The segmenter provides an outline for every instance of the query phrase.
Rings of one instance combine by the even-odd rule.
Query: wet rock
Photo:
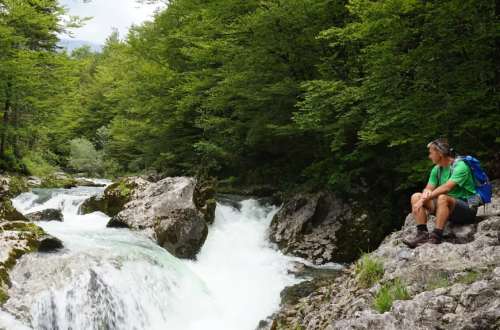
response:
[[[208,228],[205,220],[200,216],[200,212],[193,208],[188,208],[184,209],[174,209],[166,214],[157,217],[155,228],[155,232],[158,244],[174,255],[180,258],[193,258],[198,252],[206,239],[208,232]]]
[[[208,180],[206,181],[198,181],[195,186],[193,194],[193,201],[197,209],[202,212],[204,216],[204,220],[209,224],[213,224],[215,217],[215,212],[216,204],[215,195],[215,191],[214,187],[215,183],[213,180]]]
[[[320,264],[332,261],[341,262],[351,261],[358,255],[360,250],[367,250],[373,238],[367,226],[367,214],[357,209],[338,198],[334,194],[327,192],[322,192],[315,194],[299,194],[287,201],[280,211],[274,216],[270,228],[270,239],[277,244],[284,253],[291,254],[302,257],[316,264]],[[352,242],[357,242],[357,246],[353,246]]]
[[[41,236],[38,241],[39,241],[38,250],[40,252],[54,252],[62,248],[63,248],[63,244],[61,240],[53,236],[46,234],[42,236]]]
[[[125,227],[143,232],[172,254],[182,258],[194,258],[206,239],[208,229],[206,220],[214,217],[209,212],[215,211],[209,210],[211,192],[207,190],[195,192],[197,183],[194,178],[184,177],[169,177],[154,183],[150,183],[140,188],[135,189],[130,201],[126,203],[123,209],[109,221],[108,227]]]
[[[33,212],[25,215],[25,217],[31,221],[63,221],[63,215],[60,209],[45,209],[37,212]]]
[[[78,186],[91,187],[105,187],[106,185],[107,184],[101,183],[97,183],[91,180],[83,178],[76,178],[76,183],[74,183]]]

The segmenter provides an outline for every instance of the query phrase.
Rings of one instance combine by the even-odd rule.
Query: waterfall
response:
[[[203,329],[254,330],[257,324],[278,309],[281,289],[298,281],[289,273],[292,259],[283,255],[268,242],[266,232],[273,215],[277,212],[277,208],[251,199],[238,202],[239,206],[217,203],[215,222],[210,228],[207,239],[196,261],[178,259],[139,233],[127,229],[105,228],[109,217],[99,212],[83,215],[77,213],[79,206],[89,196],[102,193],[104,188],[77,187],[70,189],[39,189],[22,194],[13,200],[14,207],[24,213],[50,208],[62,209],[64,222],[49,221],[39,223],[47,232],[61,239],[65,247],[62,251],[50,254],[34,253],[23,256],[11,272],[12,287],[8,290],[10,297],[0,314],[0,329],[10,322],[22,322],[24,326],[36,329],[153,329],[192,330]],[[14,320],[10,315],[17,315],[18,321]]]

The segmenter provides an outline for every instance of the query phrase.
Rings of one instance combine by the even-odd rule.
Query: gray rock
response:
[[[202,205],[207,205],[206,201],[197,200],[195,194],[197,183],[194,178],[184,177],[170,177],[135,189],[130,201],[125,204],[123,209],[109,221],[108,227],[125,227],[143,232],[172,254],[182,258],[194,258],[205,241],[208,232],[207,217],[213,217],[213,214],[207,214],[216,210],[208,211],[197,206]]]
[[[56,238],[45,233],[42,228],[33,223],[24,221],[6,221],[0,218],[0,306],[8,299],[7,290],[10,285],[10,279],[9,272],[14,266],[19,258],[25,254],[36,251],[53,251],[63,246],[62,242]]]
[[[83,178],[75,178],[76,182],[75,184],[78,186],[91,187],[104,187],[107,185],[102,183],[97,183],[93,181]]]
[[[38,251],[41,252],[53,252],[57,251],[62,248],[63,248],[63,244],[61,240],[53,236],[46,234],[39,238],[39,242]]]
[[[359,255],[359,250],[367,250],[378,238],[368,234],[370,221],[367,221],[367,215],[363,210],[357,209],[338,198],[334,194],[327,192],[322,192],[315,194],[299,194],[290,199],[273,218],[270,228],[270,240],[278,244],[279,248],[285,253],[302,257],[316,264],[320,264],[332,261],[341,262],[349,262]],[[353,246],[352,242],[356,242],[356,246]]]
[[[34,176],[31,176],[27,178],[27,183],[29,187],[40,187],[42,184],[42,179],[38,177]]]
[[[63,221],[63,216],[62,212],[58,209],[46,209],[44,210],[30,213],[25,215],[26,218],[32,221]]]

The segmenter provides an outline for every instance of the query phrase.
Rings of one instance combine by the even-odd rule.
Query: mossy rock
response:
[[[40,186],[42,188],[63,188],[67,189],[72,188],[77,186],[77,180],[73,178],[68,176],[66,177],[53,175],[49,175],[49,176],[42,178],[42,182]]]
[[[11,221],[28,221],[28,219],[23,215],[15,209],[10,199],[4,197],[4,198],[0,199],[0,219]]]
[[[9,249],[7,258],[2,262],[0,262],[0,306],[5,303],[8,299],[7,289],[12,285],[9,277],[8,271],[14,267],[18,259],[22,257],[24,254],[37,251],[44,252],[50,252],[58,249],[62,247],[62,242],[58,239],[45,233],[44,230],[35,224],[30,222],[20,221],[9,221],[7,222],[0,222],[0,232],[9,231],[17,232],[17,238],[14,239],[14,244],[7,248]]]
[[[205,181],[198,180],[194,190],[193,197],[193,201],[196,207],[203,213],[206,223],[211,224],[214,222],[215,216],[216,201],[215,198],[215,184],[216,186],[215,180],[212,179],[208,180],[203,180]]]
[[[82,214],[86,214],[98,211],[102,212],[111,217],[115,216],[117,214],[123,209],[124,205],[130,201],[134,191],[137,187],[137,184],[131,179],[125,178],[112,184],[105,189],[103,196],[93,196],[88,199],[80,206],[79,213]]]

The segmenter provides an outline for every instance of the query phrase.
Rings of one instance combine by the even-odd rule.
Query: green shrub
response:
[[[406,288],[402,282],[398,279],[390,282],[383,285],[379,290],[374,299],[373,304],[374,309],[381,313],[383,313],[390,310],[394,301],[397,300],[409,300],[410,296]]]
[[[90,175],[96,175],[103,174],[104,170],[104,155],[102,151],[97,151],[92,143],[88,140],[84,138],[78,138],[70,141],[70,156],[68,164],[71,168],[79,172],[84,172]]]
[[[40,153],[36,152],[32,152],[23,157],[22,161],[25,165],[29,174],[40,177],[50,176],[49,175],[60,170],[57,166],[53,165],[50,161],[46,160]]]
[[[381,261],[374,258],[367,254],[364,254],[357,262],[355,268],[355,272],[357,281],[360,286],[366,288],[373,286],[377,282],[381,279],[384,273],[383,265]]]

